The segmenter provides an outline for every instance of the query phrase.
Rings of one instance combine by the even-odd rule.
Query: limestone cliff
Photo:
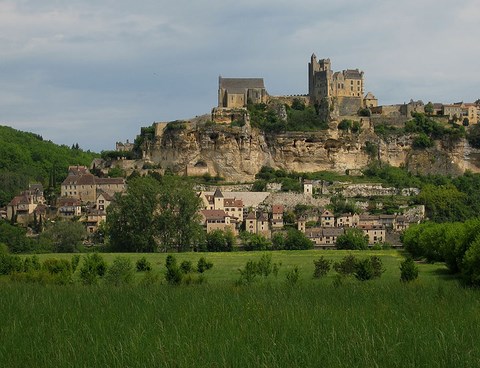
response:
[[[290,132],[282,134],[267,134],[252,128],[247,124],[241,128],[218,124],[208,124],[186,123],[173,129],[164,124],[157,124],[155,138],[144,145],[144,157],[162,169],[169,169],[179,174],[200,175],[207,173],[224,177],[227,181],[244,182],[251,181],[262,166],[268,166],[289,171],[310,172],[326,170],[342,173],[349,171],[362,169],[374,160],[380,160],[394,166],[405,166],[411,171],[424,173],[459,174],[468,169],[474,172],[480,172],[480,151],[470,147],[464,139],[453,144],[443,141],[436,141],[435,147],[424,150],[412,149],[412,136],[407,135],[393,136],[383,139],[374,133],[370,120],[366,118],[362,123],[361,132],[354,134],[336,129],[337,122],[332,123],[330,129],[316,132]],[[367,141],[379,148],[377,154],[366,149]]]

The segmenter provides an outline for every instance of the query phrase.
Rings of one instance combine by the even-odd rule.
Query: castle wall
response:
[[[360,96],[360,98],[356,97],[349,97],[345,96],[343,97],[338,97],[337,100],[339,112],[340,116],[351,115],[353,115],[357,113],[357,111],[363,107],[363,100]]]

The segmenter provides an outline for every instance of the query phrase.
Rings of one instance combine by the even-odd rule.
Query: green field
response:
[[[13,283],[6,277],[0,281],[0,367],[9,367],[271,367],[480,367],[480,291],[460,287],[456,280],[445,274],[445,267],[440,264],[421,264],[419,280],[406,286],[399,282],[399,264],[403,256],[396,251],[354,252],[358,257],[380,254],[387,270],[381,279],[364,282],[348,279],[338,284],[333,270],[325,279],[313,280],[313,260],[321,255],[338,260],[348,252],[338,251],[286,251],[272,252],[273,262],[281,263],[279,274],[246,286],[235,286],[238,270],[248,259],[257,260],[264,253],[188,253],[175,255],[179,261],[186,259],[196,262],[202,255],[213,261],[214,267],[205,274],[206,284],[173,287],[162,282],[147,286],[139,285],[143,275],[138,274],[136,284],[123,287],[70,285],[62,286]],[[296,265],[300,268],[300,281],[293,286],[285,282],[285,273]],[[164,270],[165,254],[148,254],[148,258],[160,274]],[[71,255],[41,255],[45,258],[71,257]],[[110,263],[117,254],[103,254]],[[135,260],[145,255],[128,254]]]

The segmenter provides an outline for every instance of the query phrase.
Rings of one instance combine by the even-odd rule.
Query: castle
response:
[[[366,107],[374,107],[378,105],[378,102],[371,92],[364,97],[364,72],[357,69],[349,69],[338,72],[332,72],[330,59],[322,59],[318,61],[316,55],[312,54],[310,62],[308,65],[309,76],[308,74],[309,88],[308,93],[311,105],[324,105],[326,102],[336,114],[341,116],[348,115],[353,115],[357,113],[359,109]]]
[[[322,59],[317,61],[316,54],[312,54],[308,67],[308,102],[312,105],[328,106],[331,112],[336,116],[354,115],[363,107],[376,107],[379,103],[370,91],[364,98],[364,73],[356,69],[349,69],[338,72],[332,72],[330,59]],[[231,109],[242,109],[249,103],[266,103],[271,99],[267,92],[262,78],[224,78],[219,76],[218,105],[214,112],[214,122],[223,120],[225,113],[225,108],[229,110],[227,115],[231,114]],[[283,96],[276,96],[275,99],[293,100],[293,97]],[[233,120],[227,116],[229,121]]]

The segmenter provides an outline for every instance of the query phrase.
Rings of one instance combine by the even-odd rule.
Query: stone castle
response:
[[[293,98],[301,98],[311,105],[328,106],[330,112],[337,116],[354,115],[363,107],[376,107],[378,102],[371,92],[364,96],[364,73],[356,69],[349,69],[338,72],[332,72],[330,59],[322,59],[318,61],[314,53],[308,65],[308,96],[269,96],[262,78],[227,78],[219,77],[218,100],[218,105],[214,110],[214,121],[220,122],[237,110],[246,107],[248,103],[267,103],[272,100],[280,100],[286,103],[292,102]]]
[[[358,110],[367,106],[371,107],[376,106],[378,102],[370,91],[364,98],[364,73],[358,69],[349,69],[338,72],[332,72],[330,59],[322,59],[318,61],[316,55],[312,54],[308,69],[309,89],[308,93],[311,105],[317,104],[321,105],[326,103],[330,106],[332,111],[336,111],[336,115],[344,116],[345,115],[352,115],[356,114]]]

